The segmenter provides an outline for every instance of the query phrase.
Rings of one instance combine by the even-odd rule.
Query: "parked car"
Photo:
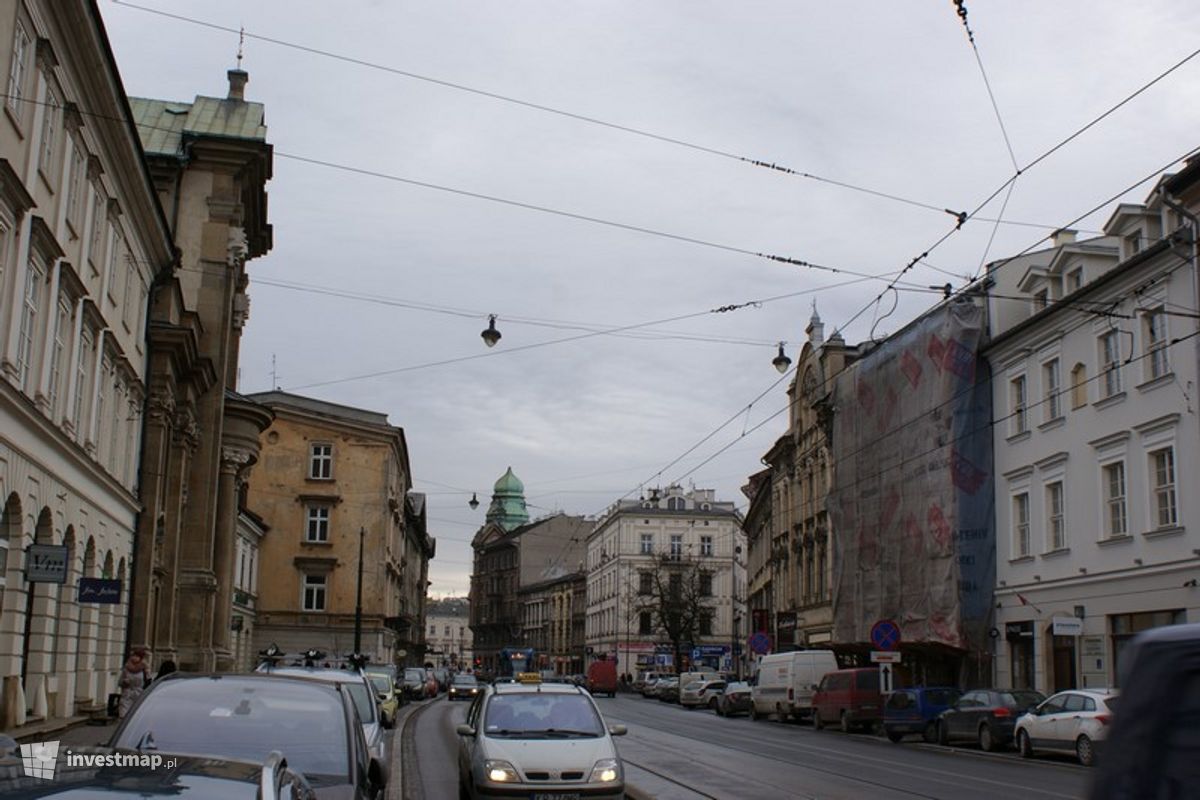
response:
[[[679,700],[679,679],[676,677],[665,677],[656,682],[655,687],[655,696],[659,701],[677,703]]]
[[[883,726],[885,734],[893,742],[898,742],[907,734],[921,734],[927,743],[937,742],[937,721],[940,715],[957,701],[961,693],[957,688],[945,687],[910,687],[896,690],[889,694],[884,704]]]
[[[1136,800],[1140,799],[1193,796],[1200,779],[1200,624],[1167,625],[1141,633],[1121,650],[1119,666],[1120,698],[1091,786],[1089,800]]]
[[[633,689],[639,693],[643,692],[645,687],[648,682],[652,682],[658,678],[660,674],[656,671],[650,670],[648,671],[638,671],[633,682]]]
[[[68,800],[101,797],[116,800],[163,796],[184,797],[194,800],[255,800],[317,800],[317,796],[303,775],[289,767],[280,752],[274,751],[261,763],[214,757],[154,752],[164,760],[174,762],[170,769],[151,770],[141,765],[110,763],[120,753],[112,748],[72,746],[71,754],[101,760],[94,766],[73,766],[60,759],[52,782],[37,778],[24,776],[22,768],[0,769],[0,795],[9,800],[32,800],[46,798]]]
[[[975,741],[984,751],[993,751],[1012,742],[1017,718],[1046,699],[1041,693],[1032,690],[1000,689],[992,688],[967,691],[953,705],[938,717],[938,742],[944,745],[955,741]]]
[[[834,652],[826,650],[807,650],[766,655],[761,660],[751,689],[752,701],[751,717],[755,719],[773,714],[781,721],[790,717],[796,719],[812,715],[814,691],[824,675],[837,670],[838,666]]]
[[[681,692],[694,682],[720,679],[722,676],[714,670],[703,670],[691,671],[680,673],[678,676],[679,691]]]
[[[679,700],[681,706],[689,709],[698,707],[715,709],[717,705],[717,698],[724,690],[727,682],[723,679],[717,680],[704,680],[694,681],[680,691]]]
[[[384,762],[370,752],[348,682],[325,682],[274,673],[210,674],[177,672],[154,681],[115,730],[108,746],[125,750],[190,755],[263,763],[275,749],[283,753],[291,770],[301,772],[320,798],[343,800],[375,800],[382,798],[388,777]]]
[[[436,676],[432,668],[425,668],[424,696],[427,698],[436,698],[439,692],[439,684]]]
[[[424,669],[417,667],[409,667],[404,669],[402,683],[405,695],[410,699],[418,700],[426,698],[426,678]]]
[[[641,690],[642,697],[656,697],[657,683],[666,676],[655,675],[651,675],[644,680]]]
[[[875,668],[856,668],[833,671],[823,676],[812,699],[814,729],[819,730],[832,723],[838,723],[843,732],[849,732],[857,727],[872,728],[881,721],[883,700],[880,690],[879,670]]]
[[[452,701],[460,699],[471,700],[477,696],[481,688],[474,675],[462,674],[457,674],[452,677],[448,692],[448,700]]]
[[[597,660],[588,665],[587,680],[587,689],[594,695],[603,693],[615,698],[618,685],[616,662],[608,660]]]
[[[403,683],[397,666],[393,664],[369,664],[362,669],[367,675],[382,674],[387,675],[394,687],[395,692],[399,699],[399,705],[403,705],[406,699],[403,687]]]
[[[752,705],[752,688],[748,682],[742,681],[735,681],[726,683],[725,688],[718,698],[717,714],[721,716],[731,716],[738,713],[749,712]]]
[[[440,692],[448,690],[451,676],[450,669],[443,667],[434,668],[433,672],[438,685],[438,691]]]
[[[296,666],[276,666],[265,664],[258,668],[258,672],[300,678],[319,682],[342,684],[353,698],[369,750],[383,764],[388,764],[388,755],[375,690],[367,676],[359,670]]]
[[[381,726],[386,729],[394,727],[398,711],[401,704],[400,695],[391,679],[386,673],[372,672],[366,672],[366,676],[374,688],[379,712],[379,718]]]
[[[606,726],[593,698],[582,688],[564,684],[505,684],[487,688],[469,709],[465,723],[457,727],[460,796],[472,798],[551,797],[623,798],[625,787],[621,759],[611,738],[627,732],[623,725]]]
[[[1105,740],[1117,705],[1117,693],[1105,690],[1076,690],[1055,694],[1030,711],[1018,718],[1015,730],[1015,738],[1018,750],[1023,757],[1030,758],[1038,751],[1052,751],[1074,753],[1083,766],[1091,766],[1095,763],[1097,746]]]

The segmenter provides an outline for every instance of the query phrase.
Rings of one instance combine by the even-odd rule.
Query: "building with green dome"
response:
[[[486,514],[486,521],[500,526],[506,531],[511,531],[520,526],[528,523],[530,519],[524,495],[524,485],[513,472],[510,465],[504,475],[495,483],[491,503]]]

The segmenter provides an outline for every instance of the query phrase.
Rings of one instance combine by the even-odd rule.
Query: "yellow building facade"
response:
[[[411,492],[411,475],[403,429],[388,424],[386,415],[275,391],[250,396],[274,412],[274,423],[262,434],[260,461],[250,476],[248,502],[270,530],[260,541],[254,646],[258,651],[273,643],[288,653],[317,648],[333,659],[358,651],[367,654],[373,663],[418,664],[423,660],[425,591],[435,542],[426,533],[423,495]],[[361,640],[356,644],[356,611],[361,604]]]

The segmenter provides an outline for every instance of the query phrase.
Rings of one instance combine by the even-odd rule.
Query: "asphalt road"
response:
[[[626,723],[630,734],[617,740],[629,782],[649,796],[671,800],[699,798],[817,798],[831,800],[869,797],[884,800],[922,798],[989,800],[1061,800],[1084,797],[1091,770],[1059,760],[1022,760],[1015,754],[986,754],[976,750],[926,745],[913,738],[896,745],[881,737],[814,730],[807,724],[750,721],[747,717],[722,718],[709,711],[692,711],[632,695],[619,695],[616,699],[598,698],[597,702],[608,723]]]
[[[389,800],[393,798],[436,800],[458,800],[456,726],[465,720],[465,713],[471,703],[460,701],[450,702],[443,693],[438,698],[409,704],[406,708],[408,715],[396,728],[404,727],[395,753],[402,759],[398,770],[394,766],[388,793]]]

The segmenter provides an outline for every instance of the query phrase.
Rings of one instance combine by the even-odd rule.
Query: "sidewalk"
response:
[[[94,730],[108,730],[110,734],[112,728],[96,726],[87,726],[89,716],[72,716],[74,717],[56,718],[27,724],[13,730],[3,732],[19,743],[23,743],[58,740],[62,741],[71,732],[80,727],[90,727]],[[84,744],[90,743],[85,739],[77,743]]]

